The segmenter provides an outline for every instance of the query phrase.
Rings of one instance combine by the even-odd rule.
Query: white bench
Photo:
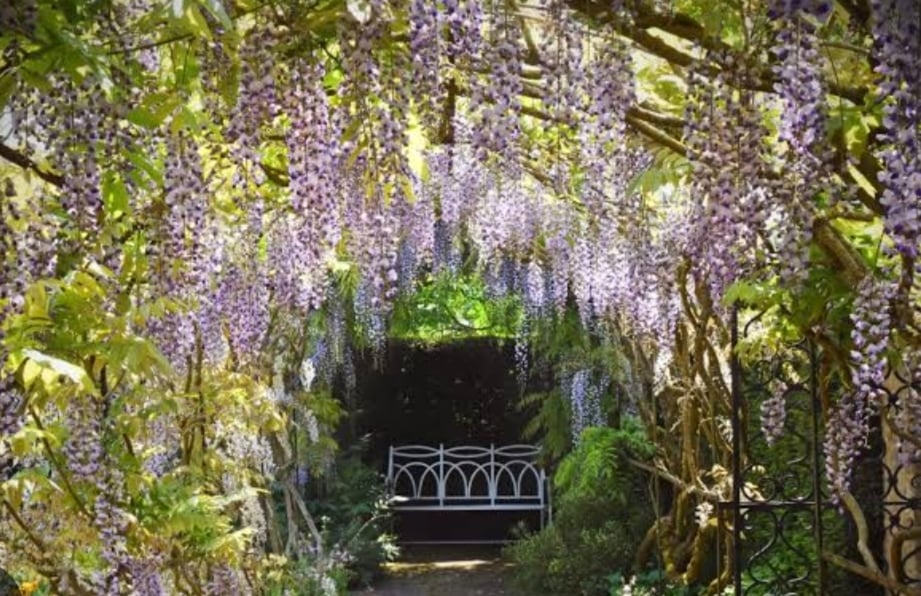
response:
[[[498,447],[463,446],[447,447],[440,445],[436,447],[420,445],[391,446],[386,480],[392,507],[398,511],[539,511],[542,529],[551,516],[551,505],[546,474],[536,463],[540,448],[532,445],[518,444]]]

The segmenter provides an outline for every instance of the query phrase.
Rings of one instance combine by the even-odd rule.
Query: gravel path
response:
[[[503,560],[498,548],[470,547],[430,547],[406,548],[399,561],[386,565],[386,577],[368,589],[351,593],[358,596],[526,596],[511,587],[511,565]]]

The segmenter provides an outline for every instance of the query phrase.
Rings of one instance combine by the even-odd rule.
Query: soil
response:
[[[478,546],[422,546],[416,547],[405,547],[399,560],[385,565],[385,576],[369,588],[351,593],[354,596],[527,596],[511,586],[511,564],[502,558],[499,548]]]

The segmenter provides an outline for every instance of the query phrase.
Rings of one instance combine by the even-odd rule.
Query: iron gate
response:
[[[736,350],[758,321],[757,315],[741,328],[734,312],[732,331],[732,405],[731,420],[733,457],[731,498],[717,504],[719,535],[729,537],[718,554],[718,577],[728,579],[721,585],[736,594],[772,596],[822,594],[885,595],[880,583],[890,583],[890,593],[921,594],[921,475],[916,464],[896,462],[886,450],[882,424],[874,418],[868,444],[854,468],[852,491],[867,520],[861,526],[831,503],[825,480],[823,449],[824,412],[837,391],[832,387],[819,388],[822,350],[807,338],[781,347],[768,356],[747,357],[743,366]],[[761,410],[768,401],[768,409],[784,403],[783,434],[765,433],[761,427]],[[900,400],[907,399],[908,383],[903,379],[896,392],[886,391],[890,406],[897,410]],[[880,565],[875,570],[857,549],[859,537]],[[909,588],[898,592],[898,584]]]

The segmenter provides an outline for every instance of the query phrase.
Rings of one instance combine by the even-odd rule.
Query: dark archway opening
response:
[[[353,440],[363,438],[367,441],[366,461],[383,472],[386,468],[389,446],[415,444],[437,446],[477,445],[482,446],[520,443],[529,414],[519,407],[521,391],[517,379],[513,341],[490,338],[471,338],[433,345],[393,341],[377,364],[369,353],[362,354],[356,361],[356,386],[353,415],[347,430]],[[395,515],[394,529],[401,541],[496,541],[509,539],[515,526],[521,522],[532,528],[539,528],[540,516],[537,512],[479,511],[452,511],[448,512],[400,512]],[[550,387],[549,375],[531,375],[527,391]]]

